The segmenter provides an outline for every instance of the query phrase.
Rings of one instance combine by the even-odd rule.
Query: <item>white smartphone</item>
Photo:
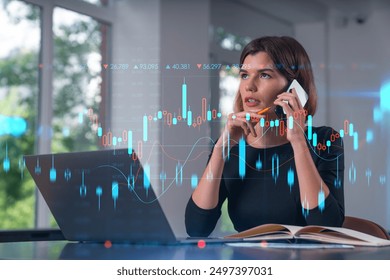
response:
[[[301,104],[302,108],[306,105],[308,99],[308,95],[306,92],[296,79],[294,79],[291,83],[286,91],[287,92],[292,92],[290,91],[294,88],[297,93],[299,100]],[[282,107],[280,106],[276,106],[275,111],[279,118],[283,118],[282,111],[283,111],[284,116],[286,113]],[[286,102],[287,104],[287,101],[283,101]]]

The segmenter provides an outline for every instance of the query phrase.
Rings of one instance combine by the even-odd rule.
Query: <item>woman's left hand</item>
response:
[[[297,142],[302,141],[306,141],[305,136],[307,111],[303,108],[300,102],[297,93],[293,87],[292,92],[286,92],[279,94],[274,102],[274,104],[282,107],[286,113],[286,119],[284,120],[287,133],[287,138],[292,144],[297,141]],[[293,123],[291,127],[291,117],[293,121]]]

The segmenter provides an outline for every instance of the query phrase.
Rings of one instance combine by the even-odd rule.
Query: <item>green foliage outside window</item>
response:
[[[0,59],[0,115],[8,117],[22,117],[27,123],[27,131],[21,135],[16,137],[10,134],[0,135],[0,230],[22,228],[30,228],[34,226],[35,210],[35,184],[24,165],[23,156],[36,153],[36,146],[39,135],[38,118],[39,78],[40,57],[39,48],[26,48],[22,46],[16,46],[8,55]],[[93,53],[98,53],[101,43],[100,23],[83,15],[79,20],[64,24],[59,21],[57,27],[58,32],[54,32],[54,43],[53,80],[54,92],[53,96],[52,147],[52,152],[65,152],[97,149],[97,138],[91,130],[90,124],[87,120],[81,124],[76,121],[81,108],[92,108],[97,114],[99,109],[99,90],[95,89],[92,95],[86,96],[86,90],[91,80],[100,78],[100,71],[89,71],[87,67],[89,56]],[[10,24],[20,24],[24,21],[28,21],[40,27],[40,8],[22,1],[0,0],[0,7],[9,18]],[[16,2],[23,7],[24,14],[14,13],[8,8]],[[2,163],[6,156],[6,149],[10,164],[10,168],[6,172]],[[64,126],[68,128],[64,134]],[[82,42],[79,38],[86,38]]]

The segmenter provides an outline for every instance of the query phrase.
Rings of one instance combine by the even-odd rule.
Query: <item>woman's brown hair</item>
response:
[[[295,79],[299,82],[308,94],[308,100],[305,107],[309,115],[314,115],[316,110],[317,102],[317,94],[310,60],[307,53],[303,47],[298,41],[291,37],[285,36],[280,37],[274,36],[268,36],[252,40],[252,41],[245,46],[241,54],[240,61],[240,66],[243,65],[245,58],[249,55],[254,55],[260,52],[266,52],[273,62],[277,70],[287,79],[289,84]],[[235,98],[233,108],[235,112],[243,111],[243,105],[239,91]]]

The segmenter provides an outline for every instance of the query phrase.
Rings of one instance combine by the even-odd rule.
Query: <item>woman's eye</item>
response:
[[[265,73],[261,73],[260,76],[260,78],[263,78],[268,79],[272,77],[270,75]]]
[[[248,78],[248,74],[243,73],[240,75],[241,79],[247,79]]]

